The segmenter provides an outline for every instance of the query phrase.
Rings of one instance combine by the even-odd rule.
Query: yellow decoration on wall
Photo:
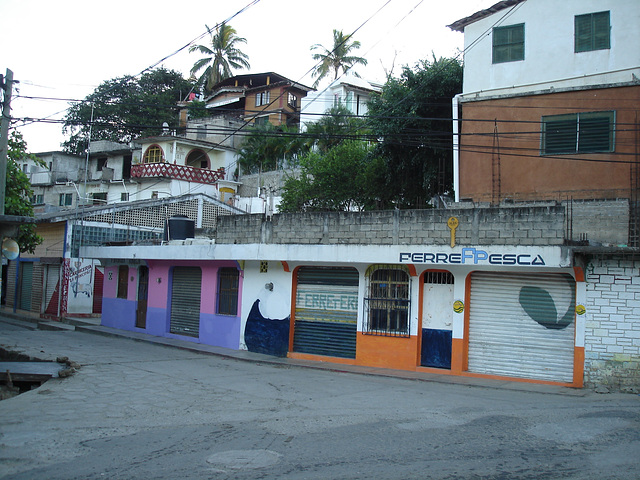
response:
[[[457,228],[459,224],[459,220],[455,217],[450,217],[448,220],[447,224],[451,231],[450,244],[452,248],[455,246],[455,233]]]
[[[453,304],[453,309],[455,313],[462,313],[464,310],[464,303],[460,300],[456,300]]]
[[[577,315],[583,315],[586,313],[586,309],[585,306],[581,305],[577,305],[575,310]]]

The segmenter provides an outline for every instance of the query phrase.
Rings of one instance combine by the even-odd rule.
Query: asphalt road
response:
[[[39,388],[0,403],[0,478],[39,480],[80,479],[478,479],[638,479],[640,470],[640,395],[600,393],[553,389],[532,391],[490,388],[480,382],[470,385],[429,382],[245,362],[144,343],[77,332],[32,331],[0,322],[0,344],[47,360],[63,354],[82,365],[78,373],[67,379],[52,379]]]

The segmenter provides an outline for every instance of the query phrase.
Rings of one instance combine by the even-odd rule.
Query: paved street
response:
[[[39,388],[0,403],[0,478],[23,479],[293,479],[637,479],[640,468],[640,396],[627,394],[599,394],[556,387],[522,386],[504,388],[485,382],[424,381],[238,360],[153,344],[74,331],[35,331],[0,319],[0,345],[47,360],[64,355],[83,366],[72,378],[50,380]]]

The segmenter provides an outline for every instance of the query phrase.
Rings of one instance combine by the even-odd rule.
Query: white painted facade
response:
[[[489,96],[502,94],[505,89],[510,95],[541,90],[570,88],[640,81],[640,3],[636,0],[527,0],[512,7],[506,8],[464,27],[464,43],[465,47],[463,93],[467,95]],[[611,48],[579,53],[574,52],[574,16],[610,10],[611,38]],[[492,64],[492,28],[524,23],[525,39],[525,60]]]
[[[368,113],[368,104],[371,94],[375,92],[379,92],[382,88],[381,84],[370,82],[352,75],[345,75],[334,81],[324,89],[319,91],[310,92],[302,99],[301,108],[301,129],[304,130],[306,124],[317,122],[327,110],[339,105],[346,107],[351,112],[355,115],[364,116]]]

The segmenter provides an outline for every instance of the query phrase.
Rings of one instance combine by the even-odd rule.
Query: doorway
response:
[[[452,307],[454,296],[454,276],[448,271],[429,271],[424,274],[423,291],[422,332],[420,364],[422,366],[451,369],[452,338]]]
[[[138,274],[139,281],[138,285],[136,319],[136,328],[146,328],[147,305],[148,297],[148,286],[149,270],[147,266],[140,266]]]

